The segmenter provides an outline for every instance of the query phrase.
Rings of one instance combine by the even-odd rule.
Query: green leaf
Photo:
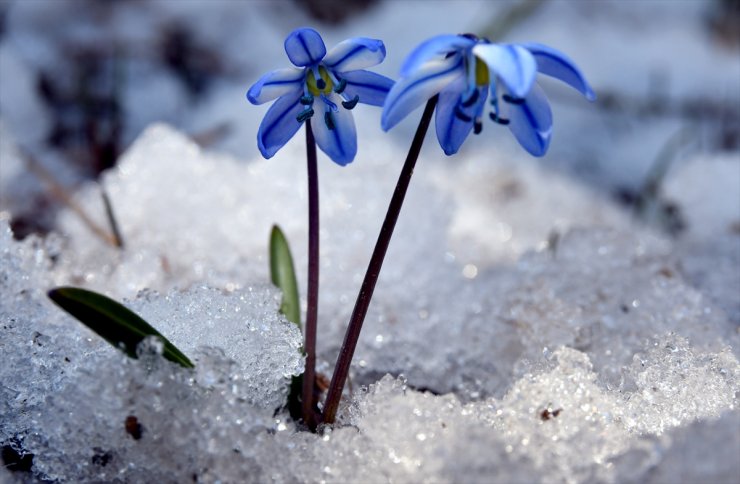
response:
[[[270,241],[270,265],[271,279],[274,285],[281,289],[283,294],[280,311],[290,321],[294,323],[302,330],[298,290],[293,261],[289,245],[282,231],[278,226],[274,225],[271,232]],[[303,375],[293,376],[286,404],[292,419],[299,420],[302,415],[302,406],[301,402]]]
[[[157,336],[164,344],[163,356],[173,362],[177,363],[186,368],[194,368],[193,363],[178,349],[154,328],[136,314],[121,304],[103,295],[84,289],[72,287],[58,287],[50,291],[47,296],[59,306],[95,332],[115,347],[123,351],[132,358],[137,358],[136,349],[138,344],[148,336]]]
[[[298,290],[292,255],[287,241],[281,229],[276,225],[274,225],[271,232],[270,243],[270,262],[271,278],[273,283],[282,290],[283,294],[280,312],[285,315],[288,320],[294,323],[301,329],[300,308]]]

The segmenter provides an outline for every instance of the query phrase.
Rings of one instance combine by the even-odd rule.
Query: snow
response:
[[[736,324],[702,292],[681,277],[671,241],[633,224],[590,192],[569,187],[569,182],[493,159],[485,167],[434,163],[417,174],[357,352],[353,396],[342,405],[339,427],[315,436],[298,431],[285,413],[272,414],[286,398],[288,377],[301,371],[299,331],[276,314],[280,295],[266,284],[265,254],[268,228],[289,210],[303,212],[303,179],[286,163],[258,160],[247,163],[204,151],[167,125],[151,127],[102,181],[114,203],[127,247],[121,251],[107,246],[67,211],[59,221],[65,237],[14,242],[6,229],[3,248],[8,300],[4,305],[6,365],[3,377],[7,408],[3,440],[15,436],[34,457],[34,472],[46,478],[152,480],[164,475],[229,480],[248,474],[278,480],[343,482],[358,475],[389,481],[450,481],[458,477],[568,482],[639,480],[653,475],[674,452],[694,452],[684,438],[673,451],[670,435],[693,423],[734,418],[740,366],[728,343],[737,348]],[[379,221],[384,205],[369,198],[370,182],[392,183],[387,160],[366,161],[357,180],[339,168],[323,167],[323,266],[320,369],[327,371],[334,359],[355,286],[368,249],[367,220]],[[141,361],[127,359],[48,303],[43,292],[50,285],[76,282],[124,300],[196,361],[193,375],[144,349]],[[469,232],[497,217],[479,207],[487,206],[514,227],[501,252],[470,259],[454,222],[457,211],[469,207]],[[78,202],[91,212],[101,211],[97,186],[90,186],[78,193]],[[719,461],[700,475],[726,478],[738,469]],[[290,240],[299,240],[307,226],[300,216],[285,226]],[[492,179],[521,188],[487,194],[479,187]],[[126,433],[124,421],[134,415],[144,430],[139,441]],[[456,175],[469,190],[455,189],[442,182]],[[529,225],[517,215],[529,205],[536,214]],[[294,243],[298,270],[305,266],[304,248]],[[274,196],[286,198],[282,205],[259,203]],[[550,187],[557,204],[540,197]],[[331,234],[350,233],[353,244]],[[196,225],[202,229],[192,236],[181,237]]]
[[[680,268],[684,276],[694,285],[703,289],[707,296],[726,311],[735,324],[740,324],[740,300],[737,296],[740,292],[740,246],[737,241],[740,230],[740,173],[737,155],[727,155],[709,158],[696,157],[675,168],[668,174],[664,188],[664,197],[680,206],[687,223],[687,232],[676,248]]]
[[[708,158],[697,156],[674,168],[668,175],[664,185],[665,199],[680,204],[688,226],[688,236],[693,239],[708,239],[719,236],[737,234],[740,229],[740,173],[737,166],[738,159],[737,153]],[[711,191],[706,188],[712,186]]]
[[[256,2],[247,10],[237,2],[149,2],[141,5],[150,14],[142,24],[135,9],[119,3],[106,25],[79,20],[61,1],[46,13],[28,1],[13,8],[0,47],[0,84],[0,391],[0,445],[34,455],[31,474],[0,469],[0,481],[248,482],[478,482],[609,483],[738,482],[740,445],[740,344],[740,166],[737,154],[700,142],[698,151],[677,155],[658,190],[658,201],[674,204],[686,224],[683,233],[670,236],[613,202],[614,189],[641,186],[665,140],[685,122],[675,117],[633,120],[626,113],[600,113],[597,106],[578,107],[552,85],[556,132],[549,156],[535,161],[521,151],[506,129],[488,125],[452,159],[443,156],[430,132],[423,150],[364,327],[336,425],[306,433],[283,409],[291,377],[302,372],[301,332],[279,314],[280,292],[269,284],[267,248],[271,225],[280,224],[291,244],[302,295],[306,278],[306,208],[305,149],[301,133],[269,161],[257,157],[253,139],[263,110],[245,104],[244,89],[261,72],[282,66],[284,32],[311,21],[290,2]],[[37,108],[30,72],[41,64],[59,63],[60,37],[82,43],[109,38],[130,46],[157,42],[154,33],[178,19],[192,28],[198,41],[222,47],[221,57],[239,74],[221,80],[206,97],[191,105],[184,87],[149,58],[131,61],[125,94],[130,145],[112,170],[72,191],[73,199],[100,227],[108,227],[101,200],[101,186],[109,196],[126,245],[119,250],[96,236],[72,209],[62,207],[50,235],[14,240],[8,224],[31,193],[44,192],[28,171],[18,147],[31,148],[48,168],[56,167],[53,155],[37,144],[47,125],[29,126]],[[638,13],[612,1],[578,9],[575,3],[550,2],[512,30],[506,40],[537,40],[558,46],[581,64],[596,88],[641,97],[657,64],[669,80],[668,98],[682,99],[699,91],[713,101],[733,102],[727,87],[740,78],[740,66],[723,47],[715,46],[694,19],[705,10],[695,1],[675,9],[650,1]],[[339,168],[320,154],[321,252],[318,371],[330,376],[354,301],[416,120],[411,119],[389,134],[381,133],[378,109],[358,106],[356,113],[360,151],[353,165]],[[390,58],[380,71],[393,76],[405,53],[421,39],[440,32],[484,31],[504,2],[385,2],[341,26],[320,26],[328,45],[357,34],[386,38]],[[144,341],[135,360],[126,357],[50,302],[45,291],[66,284],[86,287],[124,302],[178,346],[197,366],[188,371],[162,358],[157,341]],[[232,122],[232,133],[215,148],[202,148],[187,135],[225,120]],[[645,43],[646,49],[622,47],[625,35]],[[662,16],[670,27],[651,30],[650,16]],[[684,53],[680,63],[666,55],[666,45]],[[265,45],[261,55],[244,53],[249,45]],[[82,17],[101,19],[101,10],[89,9]],[[712,131],[706,120],[694,127],[700,132]],[[76,175],[54,170],[67,183]]]

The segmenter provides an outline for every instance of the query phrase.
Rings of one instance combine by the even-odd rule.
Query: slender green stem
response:
[[[336,414],[350,366],[363,324],[382,266],[413,172],[417,160],[439,96],[434,96],[427,103],[400,175],[363,281],[337,361],[328,392],[323,412],[323,422],[329,424],[334,422]]]
[[[304,349],[306,353],[305,371],[303,376],[302,399],[302,413],[304,422],[311,430],[315,430],[317,423],[315,395],[314,389],[315,385],[316,338],[317,326],[319,279],[319,201],[316,145],[309,118],[305,123],[307,155],[308,189],[308,266],[307,307]]]

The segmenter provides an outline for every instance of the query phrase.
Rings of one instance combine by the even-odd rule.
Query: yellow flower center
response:
[[[322,93],[330,93],[333,87],[333,83],[329,74],[325,67],[319,65],[319,72],[321,80],[323,81],[323,87],[319,87],[322,83],[318,83],[313,70],[308,70],[307,79],[306,81],[309,92],[314,96],[318,96]]]
[[[490,76],[488,67],[485,62],[476,56],[475,57],[475,78],[477,86],[485,86],[490,84]]]

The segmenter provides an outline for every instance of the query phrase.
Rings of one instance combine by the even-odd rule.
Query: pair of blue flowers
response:
[[[292,31],[285,41],[285,50],[294,67],[272,71],[257,81],[247,92],[247,99],[254,105],[276,100],[266,113],[258,132],[258,145],[263,157],[270,158],[288,142],[306,120],[313,119],[311,126],[318,146],[337,164],[346,165],[354,159],[357,151],[356,131],[351,110],[359,103],[382,106],[381,127],[387,131],[420,105],[439,94],[435,118],[437,138],[446,155],[455,154],[471,132],[481,133],[485,112],[494,123],[507,125],[522,147],[535,156],[543,156],[548,148],[552,130],[552,115],[548,101],[535,79],[538,72],[559,79],[579,91],[589,100],[596,99],[593,91],[575,64],[561,52],[540,44],[495,44],[470,34],[436,36],[421,44],[405,59],[398,82],[364,69],[378,64],[384,60],[386,53],[383,41],[366,38],[354,38],[343,41],[328,52],[319,33],[309,27]]]

